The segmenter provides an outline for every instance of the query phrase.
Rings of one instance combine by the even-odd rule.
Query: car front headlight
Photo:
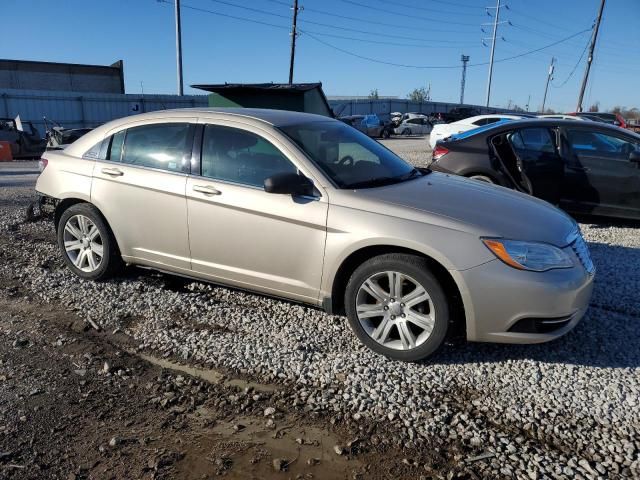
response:
[[[501,261],[514,268],[522,270],[541,272],[553,269],[572,268],[574,264],[570,256],[561,249],[550,244],[537,242],[529,242],[512,240],[489,238],[485,238],[481,240]]]

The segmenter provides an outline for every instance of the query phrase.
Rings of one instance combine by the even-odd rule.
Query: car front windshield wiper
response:
[[[390,185],[403,182],[423,175],[426,173],[418,169],[414,168],[412,170],[405,174],[399,176],[374,178],[345,185],[345,188],[353,189],[364,188],[369,188]]]

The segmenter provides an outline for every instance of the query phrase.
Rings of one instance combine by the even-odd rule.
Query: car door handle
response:
[[[222,192],[211,186],[206,186],[194,185],[192,189],[194,191],[202,193],[206,195],[221,195]]]
[[[102,168],[101,171],[104,174],[112,176],[120,176],[124,175],[124,172],[116,168]]]

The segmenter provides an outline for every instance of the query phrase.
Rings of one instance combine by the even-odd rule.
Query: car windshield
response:
[[[368,188],[406,181],[424,175],[422,171],[416,169],[376,141],[357,130],[341,122],[331,121],[319,121],[279,127],[281,131],[294,141],[339,188]]]
[[[451,135],[450,138],[453,140],[460,140],[493,128],[504,124],[513,121],[513,119],[502,119],[502,120],[492,123],[478,127],[473,129]]]

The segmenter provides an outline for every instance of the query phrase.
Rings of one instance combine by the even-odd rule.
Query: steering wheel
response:
[[[352,156],[348,155],[347,155],[338,161],[339,165],[343,166],[352,165],[354,164],[354,160]]]

